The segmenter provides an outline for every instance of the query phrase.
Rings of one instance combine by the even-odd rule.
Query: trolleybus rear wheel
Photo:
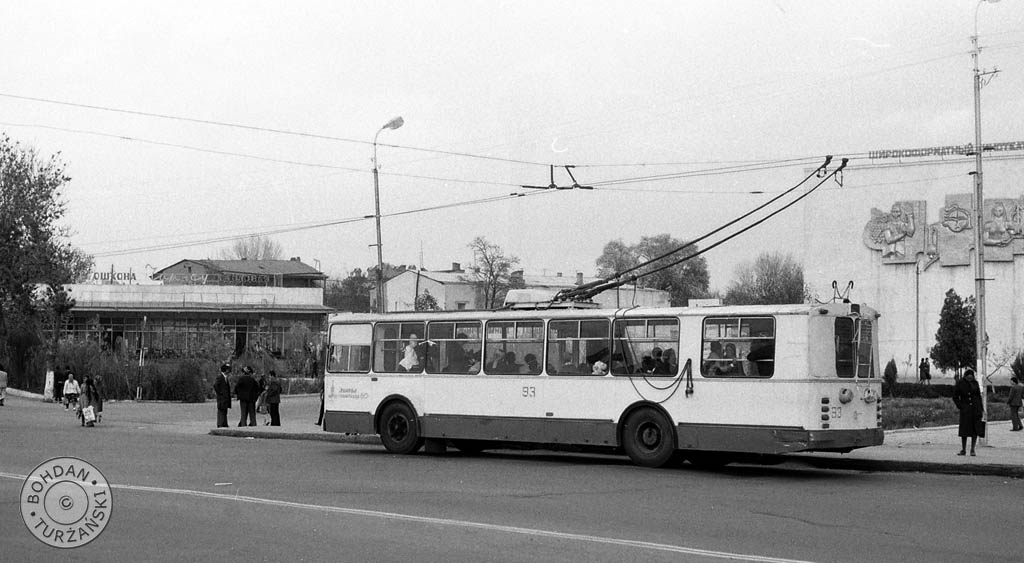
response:
[[[675,451],[674,429],[664,415],[653,409],[645,408],[632,413],[627,417],[623,429],[623,447],[627,454],[634,463],[647,467],[661,467],[672,461]]]
[[[410,407],[403,403],[395,402],[386,406],[381,416],[379,426],[379,434],[384,447],[392,453],[409,454],[417,452],[423,446],[423,438],[419,435],[418,424],[415,415]]]

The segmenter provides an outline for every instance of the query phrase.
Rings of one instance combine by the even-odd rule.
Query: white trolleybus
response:
[[[600,310],[584,308],[370,314],[335,314],[330,317],[325,382],[325,431],[379,435],[387,451],[404,454],[416,453],[425,443],[437,452],[449,444],[465,452],[512,445],[560,449],[568,447],[600,447],[626,453],[636,464],[655,467],[686,459],[699,464],[715,464],[782,453],[808,451],[845,452],[882,443],[875,310],[851,302],[814,305],[736,306]]]

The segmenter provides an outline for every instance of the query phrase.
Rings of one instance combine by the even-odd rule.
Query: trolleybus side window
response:
[[[390,323],[379,323],[375,324],[374,341],[374,372],[411,372],[418,373],[423,371],[426,358],[426,350],[428,346],[428,341],[424,339],[424,322],[394,322]]]
[[[611,374],[621,376],[639,374],[662,375],[674,375],[678,372],[679,362],[678,351],[679,341],[679,319],[651,318],[649,319],[615,319],[614,324],[614,347],[611,359]]]
[[[836,372],[839,377],[874,377],[873,368],[872,345],[873,340],[872,336],[873,324],[870,320],[845,317],[836,317],[835,322],[835,340]]]
[[[524,321],[489,321],[486,325],[484,371],[489,374],[540,374],[543,360],[544,333],[543,320],[526,320]]]
[[[327,368],[328,372],[351,373],[369,373],[370,363],[371,339],[372,332],[370,323],[362,324],[334,325],[330,327]]]
[[[468,322],[428,322],[427,337],[432,344],[427,346],[427,373],[478,374],[481,366],[482,336],[481,324],[478,320]]]
[[[774,372],[775,346],[775,325],[773,317],[707,317],[704,322],[701,370],[702,375],[706,377],[771,377]]]
[[[609,332],[610,324],[607,319],[590,319],[586,320],[567,320],[549,321],[548,326],[547,370],[549,375],[608,375],[610,362],[609,343]]]

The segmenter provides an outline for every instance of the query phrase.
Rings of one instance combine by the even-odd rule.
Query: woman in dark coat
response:
[[[955,404],[959,410],[959,429],[958,434],[961,438],[962,447],[957,455],[965,456],[967,438],[971,438],[970,455],[975,456],[975,447],[978,436],[984,436],[983,408],[980,390],[973,370],[967,369],[963,377],[955,384],[953,398]]]
[[[274,370],[269,370],[270,382],[267,387],[266,392],[266,401],[270,418],[270,426],[281,426],[279,410],[281,399],[281,395],[282,389]]]

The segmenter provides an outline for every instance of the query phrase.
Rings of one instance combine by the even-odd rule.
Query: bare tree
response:
[[[283,249],[281,245],[268,237],[257,235],[242,239],[236,240],[230,248],[221,250],[220,255],[221,259],[228,260],[279,260],[283,254]]]
[[[506,256],[500,246],[491,243],[481,236],[477,236],[468,246],[473,251],[474,263],[472,270],[475,277],[477,288],[482,298],[481,303],[482,307],[486,309],[495,308],[503,303],[505,295],[512,284],[511,276],[512,268],[519,262],[519,258],[512,256]]]
[[[791,255],[765,252],[761,254],[751,263],[743,263],[738,266],[732,283],[727,290],[724,301],[727,304],[771,304],[802,303],[807,300],[808,293],[805,287],[802,267]]]

